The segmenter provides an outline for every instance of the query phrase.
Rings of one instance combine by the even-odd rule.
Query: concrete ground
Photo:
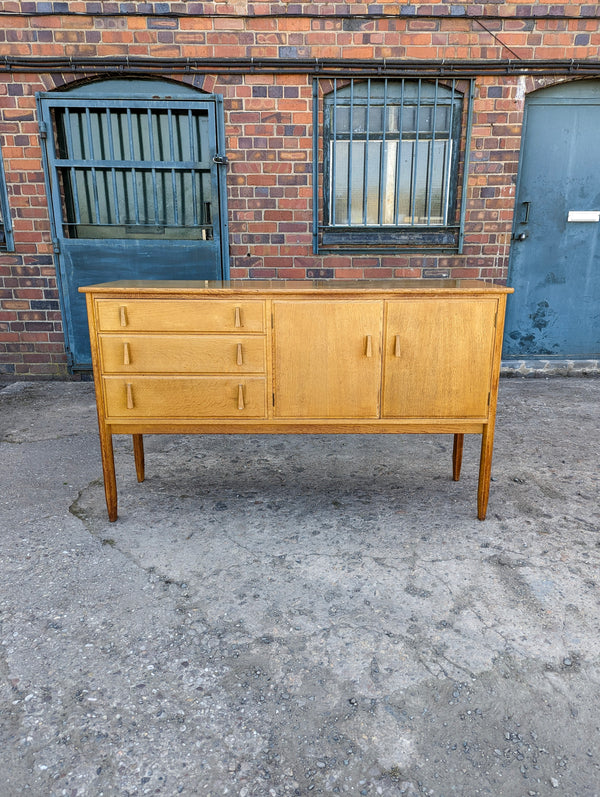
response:
[[[0,390],[0,795],[197,795],[251,797],[334,794],[522,797],[529,795],[591,796],[600,794],[600,442],[600,379],[502,379],[488,520],[475,519],[479,437],[466,437],[462,480],[451,482],[451,436],[352,436],[146,437],[147,482],[136,483],[130,437],[115,438],[120,519],[109,524],[105,512],[92,384],[15,383]]]

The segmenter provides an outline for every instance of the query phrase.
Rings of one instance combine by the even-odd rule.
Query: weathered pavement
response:
[[[24,382],[0,390],[0,795],[238,795],[244,797],[323,794],[472,796],[564,795],[578,797],[600,794],[600,553],[599,460],[600,380],[596,379],[502,379],[488,520],[475,519],[479,437],[466,437],[462,480],[451,482],[451,436],[146,437],[147,481],[137,485],[129,437],[115,439],[120,520],[110,525],[105,512],[92,385]]]

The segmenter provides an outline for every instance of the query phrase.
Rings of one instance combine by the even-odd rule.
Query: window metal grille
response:
[[[155,236],[211,240],[213,235],[211,212],[211,166],[208,151],[208,113],[195,110],[178,110],[169,108],[91,107],[83,105],[55,109],[57,164],[64,196],[63,221],[66,237],[93,238],[146,238]]]
[[[14,251],[14,242],[7,188],[6,184],[2,154],[0,149],[0,251]]]
[[[460,247],[464,215],[458,206],[461,130],[466,129],[465,142],[470,139],[471,97],[465,107],[463,93],[457,89],[457,80],[369,79],[364,80],[334,81],[333,90],[325,95],[323,105],[323,198],[322,225],[316,232],[316,248],[375,248],[403,247],[456,249]],[[463,167],[465,178],[467,166],[465,157]]]

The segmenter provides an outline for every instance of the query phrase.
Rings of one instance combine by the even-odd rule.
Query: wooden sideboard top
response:
[[[506,294],[514,292],[512,288],[480,280],[468,279],[438,279],[340,280],[273,280],[236,279],[227,281],[189,280],[121,280],[79,287],[81,293],[101,293],[105,295],[129,293],[137,295],[170,294],[243,294],[325,294],[330,295],[341,294],[395,294],[446,295],[454,292],[479,294],[483,293],[498,294]]]

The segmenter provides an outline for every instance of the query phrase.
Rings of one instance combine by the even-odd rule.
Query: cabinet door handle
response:
[[[133,409],[134,407],[133,392],[131,383],[126,383],[126,405],[128,409]]]
[[[240,307],[235,307],[235,314],[234,325],[236,328],[240,328],[242,326],[241,321],[241,312]]]
[[[238,385],[238,410],[244,410],[245,406],[244,403],[244,398],[243,385],[239,384],[241,385]]]
[[[400,341],[400,335],[396,335],[395,338],[394,350],[394,354],[396,357],[400,357],[401,352]]]
[[[123,364],[125,365],[129,365],[131,361],[130,354],[130,347],[128,342],[124,342],[123,345]]]
[[[128,323],[126,310],[127,310],[126,306],[121,306],[120,309],[120,324],[122,327],[126,327]]]
[[[236,362],[238,366],[239,366],[243,365],[243,361],[242,344],[238,342],[237,347],[237,351]]]
[[[366,338],[366,342],[365,353],[366,357],[372,357],[373,352],[372,347],[372,336],[367,334]]]

